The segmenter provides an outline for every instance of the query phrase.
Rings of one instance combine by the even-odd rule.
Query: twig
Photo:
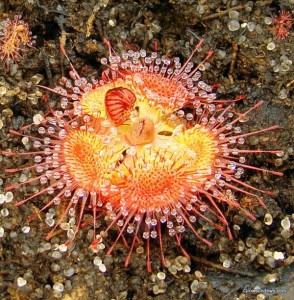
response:
[[[209,261],[205,259],[193,256],[190,255],[191,259],[195,261],[203,264],[208,265],[216,269],[229,273],[236,274],[247,277],[253,277],[255,276],[253,273],[245,271],[238,270],[230,268],[226,268],[219,264],[217,264],[213,262]]]
[[[61,14],[65,16],[69,16],[69,15],[60,10],[50,9],[46,6],[45,5],[41,5],[39,1],[37,0],[36,1],[37,7],[38,7],[44,10],[45,12],[45,14],[51,13],[49,12]]]
[[[130,28],[133,28],[138,19],[141,18],[141,17],[143,13],[142,14],[143,9],[149,4],[148,2],[150,1],[147,1],[139,10],[137,15],[132,22]]]
[[[67,34],[64,28],[64,24],[66,23],[66,18],[63,17],[65,16],[60,15],[62,16],[56,17],[55,16],[55,20],[60,28],[61,34],[59,38],[60,46],[65,48],[67,36]],[[61,65],[61,73],[63,77],[64,75],[64,55],[65,54],[61,53],[61,61],[60,59]]]
[[[223,296],[222,296],[221,300],[225,300],[234,298],[232,295],[240,289],[240,287],[236,287],[236,288],[230,290],[228,293]]]
[[[235,10],[241,10],[245,8],[245,5],[240,4],[233,7],[231,7],[225,10],[218,13],[213,14],[202,18],[201,21],[208,21],[216,19],[221,17],[229,13],[230,11]],[[258,7],[261,7],[270,5],[272,2],[272,0],[268,0],[266,1],[257,1],[257,2],[253,4]]]
[[[41,52],[43,58],[45,70],[46,74],[50,84],[51,87],[52,84],[52,73],[51,71],[49,59],[47,54],[44,47],[43,49],[42,47]]]
[[[1,144],[6,141],[10,139],[10,136],[8,136],[6,137],[1,140],[0,139],[0,144]]]
[[[241,10],[245,8],[245,6],[243,5],[238,5],[236,6],[235,6],[225,10],[218,13],[207,16],[201,19],[201,21],[208,21],[216,19],[221,17],[229,13],[229,11],[234,10]]]
[[[292,85],[294,85],[294,78],[293,80],[287,83],[286,86],[287,89],[291,88]]]
[[[232,53],[231,62],[228,75],[228,78],[231,84],[233,84],[234,81],[233,76],[234,71],[236,63],[237,57],[238,48],[238,44],[236,43],[232,43]]]

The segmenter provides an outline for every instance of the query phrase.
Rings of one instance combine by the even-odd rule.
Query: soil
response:
[[[215,54],[209,60],[201,79],[210,84],[220,83],[217,89],[218,99],[234,99],[240,95],[247,95],[246,99],[236,103],[234,110],[244,112],[260,100],[264,100],[264,105],[252,113],[249,120],[243,124],[244,130],[252,131],[278,124],[281,128],[246,139],[246,145],[251,149],[275,150],[283,149],[284,153],[282,157],[260,154],[248,158],[248,164],[283,172],[283,177],[248,170],[242,180],[263,190],[275,191],[275,195],[262,195],[267,211],[257,207],[254,211],[258,221],[252,222],[236,209],[224,208],[235,238],[230,241],[225,233],[209,229],[207,234],[213,243],[212,247],[205,246],[191,233],[187,233],[181,243],[192,258],[189,262],[182,257],[181,250],[170,237],[164,235],[163,242],[166,257],[172,266],[168,268],[161,266],[158,244],[152,242],[152,273],[147,273],[145,253],[134,253],[129,268],[124,268],[124,262],[129,250],[120,242],[111,256],[106,256],[104,248],[95,253],[90,250],[89,228],[83,228],[67,251],[62,248],[63,238],[62,234],[55,236],[49,241],[43,240],[49,230],[44,221],[46,212],[42,212],[36,220],[28,222],[27,218],[43,206],[49,198],[45,196],[16,208],[13,204],[39,189],[37,185],[13,191],[13,201],[0,202],[0,299],[94,299],[101,300],[170,299],[293,299],[293,270],[294,254],[293,250],[294,198],[293,145],[294,119],[293,108],[294,80],[293,76],[294,48],[292,22],[284,39],[276,36],[277,18],[283,10],[293,16],[294,0],[251,1],[223,0],[163,0],[136,1],[120,0],[60,1],[32,0],[0,0],[0,22],[19,14],[28,25],[36,42],[21,52],[22,57],[14,61],[0,60],[0,143],[2,150],[17,149],[22,152],[30,147],[19,137],[9,133],[10,129],[18,130],[23,126],[31,123],[34,115],[46,112],[49,106],[57,106],[60,98],[37,87],[36,83],[53,88],[62,76],[68,76],[69,64],[60,50],[60,44],[64,45],[67,54],[75,68],[82,75],[88,78],[101,76],[103,69],[99,59],[108,56],[108,48],[102,41],[107,38],[118,53],[125,49],[144,49],[161,53],[171,57],[179,56],[183,62],[188,58],[200,38],[205,40],[202,49],[192,60],[198,64],[211,49]],[[28,159],[17,159],[0,155],[0,194],[6,194],[5,188],[19,175],[5,173],[4,169],[29,165]],[[240,199],[244,206],[255,206],[254,200],[240,194]],[[117,232],[110,233],[105,242],[106,249],[113,243]],[[95,262],[95,257],[101,258],[107,270],[101,269]],[[266,216],[274,219],[267,226]]]

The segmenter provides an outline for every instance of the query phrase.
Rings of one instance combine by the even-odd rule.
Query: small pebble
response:
[[[186,273],[190,273],[191,269],[189,265],[185,265],[183,268],[183,271]]]
[[[222,50],[218,50],[217,53],[218,57],[221,59],[225,58],[226,56],[226,52]]]
[[[158,285],[154,285],[152,289],[154,294],[156,295],[159,294],[159,289]]]
[[[104,273],[105,271],[106,273],[106,267],[103,263],[98,266],[98,267],[100,271]]]
[[[46,224],[51,227],[54,226],[55,222],[55,220],[51,218],[46,218],[45,221]]]
[[[58,251],[53,251],[52,256],[53,258],[58,259],[62,258],[62,254]]]
[[[196,9],[199,14],[203,14],[205,11],[205,6],[203,5],[197,5]]]
[[[108,22],[111,27],[114,27],[116,24],[116,20],[114,19],[110,19]]]
[[[286,239],[287,239],[292,236],[290,235],[292,234],[290,230],[283,229],[281,232],[281,236]]]
[[[21,182],[21,183],[26,181],[27,180],[27,176],[25,174],[21,174],[19,178],[19,182]]]
[[[7,90],[8,89],[4,86],[0,86],[0,96],[2,96],[6,94]]]
[[[256,24],[252,22],[248,22],[247,27],[250,32],[254,32],[252,31],[254,30],[256,25],[254,25]]]
[[[163,280],[165,279],[166,275],[164,272],[158,272],[157,275],[158,279]]]
[[[276,159],[275,160],[275,166],[279,167],[283,165],[283,160],[280,158]]]
[[[278,275],[275,273],[271,274],[270,274],[267,276],[268,282],[272,283],[273,282],[277,281],[278,279]]]
[[[74,268],[71,267],[69,268],[64,271],[64,275],[68,277],[72,276],[75,272]]]
[[[26,234],[30,232],[30,227],[29,226],[25,226],[22,228],[22,232],[25,234]]]
[[[101,258],[97,256],[97,257],[94,258],[94,263],[93,261],[94,265],[98,266],[102,264],[102,259]]]
[[[40,125],[44,119],[45,118],[41,115],[39,114],[36,114],[35,116],[34,114],[33,121],[35,125]]]
[[[223,267],[228,268],[231,266],[231,261],[228,259],[226,259],[223,263]]]
[[[288,217],[284,218],[281,222],[281,226],[284,228],[282,229],[289,230],[291,226],[291,223]]]
[[[9,191],[10,192],[8,192],[5,194],[6,198],[6,203],[8,203],[12,201],[13,199],[13,193]]]
[[[10,237],[12,238],[16,238],[17,237],[17,233],[15,231],[11,231],[13,232],[10,232]]]
[[[273,255],[272,251],[266,250],[264,252],[264,257],[272,257]]]
[[[54,263],[51,265],[51,270],[54,272],[59,272],[60,270],[60,266],[58,264]]]
[[[272,215],[268,213],[264,216],[264,223],[267,225],[271,225],[273,221]]]
[[[6,200],[6,196],[4,194],[0,194],[0,204],[3,204]]]
[[[173,274],[173,275],[177,274],[177,269],[175,265],[170,265],[172,266],[168,267],[169,272]]]
[[[7,208],[3,208],[0,212],[2,213],[0,214],[4,217],[7,217],[9,214],[9,210]]]
[[[67,246],[65,244],[61,244],[61,246],[60,244],[58,248],[60,252],[66,252],[67,250]]]
[[[229,13],[229,18],[232,19],[238,19],[240,14],[239,12],[234,10],[230,10]]]
[[[17,280],[17,285],[20,287],[22,287],[26,285],[27,284],[27,280],[22,277],[18,277]]]
[[[203,274],[199,271],[195,271],[194,274],[197,278],[202,278],[203,276]]]
[[[64,291],[64,285],[61,283],[55,283],[53,286],[53,290],[58,291],[56,292],[60,292]]]
[[[239,30],[240,26],[240,25],[239,21],[234,19],[235,20],[230,20],[228,23],[228,29],[231,31],[235,31]]]
[[[286,90],[288,89],[281,89],[278,96],[280,100],[281,99],[283,100],[287,98],[288,91]]]
[[[144,253],[144,248],[140,246],[141,247],[137,247],[136,252],[138,254],[140,254]]]
[[[275,251],[273,256],[275,260],[283,260],[285,258],[283,253],[278,251]]]
[[[266,296],[262,294],[259,294],[256,296],[256,300],[262,300],[266,299]]]
[[[70,224],[68,223],[62,223],[61,222],[60,227],[62,230],[66,230],[66,231],[70,229]]]
[[[29,138],[27,137],[23,137],[21,141],[22,141],[23,145],[27,145],[29,141]]]
[[[269,44],[268,42],[267,49],[267,50],[271,51],[275,49],[275,43],[274,42],[270,42]]]
[[[46,251],[47,249],[47,251],[51,249],[52,246],[51,243],[45,243],[43,246],[44,250]]]
[[[193,280],[193,281],[190,286],[191,290],[192,293],[195,294],[197,292],[199,284],[198,280]]]
[[[267,26],[268,25],[272,24],[272,18],[268,17],[266,17],[264,18],[264,22]]]

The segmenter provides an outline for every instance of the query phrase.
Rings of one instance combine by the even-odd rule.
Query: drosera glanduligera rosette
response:
[[[43,195],[50,194],[50,200],[42,205],[41,213],[51,207],[62,205],[63,209],[59,215],[51,218],[47,224],[52,227],[46,239],[50,239],[63,224],[74,218],[73,226],[67,227],[67,245],[72,242],[82,225],[91,223],[94,230],[92,247],[96,247],[98,240],[112,229],[116,230],[117,236],[106,253],[111,254],[121,240],[129,249],[124,265],[129,266],[134,248],[144,240],[147,268],[151,272],[151,251],[155,246],[160,249],[161,262],[165,265],[163,234],[168,234],[173,238],[185,256],[190,256],[180,242],[188,229],[207,246],[213,245],[198,229],[199,218],[221,231],[226,229],[228,237],[232,238],[229,224],[223,211],[226,206],[238,208],[254,221],[255,216],[240,204],[239,198],[245,195],[257,199],[259,205],[267,209],[261,198],[263,193],[272,194],[251,185],[242,180],[243,173],[248,169],[282,176],[282,173],[252,166],[246,163],[246,155],[265,153],[283,155],[281,150],[266,151],[246,149],[246,137],[279,128],[274,126],[247,133],[242,133],[241,122],[262,105],[262,100],[247,111],[240,113],[234,110],[234,103],[246,97],[240,96],[233,100],[219,100],[214,92],[214,87],[202,81],[200,69],[211,56],[211,51],[197,66],[191,61],[202,44],[202,39],[186,62],[181,63],[179,58],[170,59],[155,52],[148,54],[145,50],[116,53],[107,40],[110,56],[100,60],[107,67],[99,79],[81,78],[71,63],[70,78],[62,78],[59,85],[53,89],[42,86],[46,90],[60,95],[60,109],[50,109],[46,116],[36,117],[32,127],[37,128],[36,134],[30,134],[25,130],[18,132],[11,130],[12,134],[27,137],[32,141],[33,150],[26,152],[18,152],[11,149],[1,152],[8,156],[26,156],[35,158],[31,166],[6,169],[7,174],[27,170],[34,170],[33,176],[21,184],[12,178],[7,190],[14,190],[25,184],[40,182],[41,189],[27,198],[18,200],[17,206],[39,198]],[[101,234],[95,229],[98,218],[106,219],[106,226]],[[84,221],[83,216],[89,209],[92,213],[92,222]]]

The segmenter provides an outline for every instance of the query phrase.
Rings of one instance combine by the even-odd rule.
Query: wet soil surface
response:
[[[0,61],[0,138],[2,150],[17,149],[22,152],[30,148],[20,137],[9,134],[9,129],[19,130],[23,126],[31,123],[34,115],[48,111],[48,105],[54,107],[60,98],[48,93],[44,102],[43,90],[35,84],[54,87],[61,76],[68,76],[69,64],[60,51],[60,43],[64,45],[68,56],[78,72],[85,77],[100,77],[103,69],[99,59],[108,56],[108,50],[102,39],[107,38],[119,54],[124,49],[144,49],[161,53],[170,57],[179,56],[183,61],[188,58],[200,38],[204,39],[204,45],[193,61],[199,64],[209,50],[213,50],[214,54],[209,60],[202,78],[210,84],[221,83],[217,89],[218,99],[233,99],[240,95],[247,95],[246,99],[237,103],[234,109],[243,112],[262,99],[265,103],[261,108],[254,111],[244,126],[245,130],[252,131],[278,124],[280,129],[249,138],[245,142],[250,149],[285,150],[282,158],[271,155],[254,155],[247,160],[252,165],[283,172],[283,177],[248,171],[242,180],[260,189],[274,191],[275,195],[261,195],[268,208],[265,212],[249,197],[239,195],[243,205],[253,209],[258,221],[249,221],[239,210],[222,207],[233,231],[234,239],[230,241],[225,232],[203,228],[214,245],[208,248],[191,233],[185,235],[181,243],[191,257],[190,261],[183,257],[180,249],[170,237],[163,235],[163,246],[169,267],[162,267],[157,242],[152,243],[152,273],[147,273],[145,253],[134,253],[129,268],[123,268],[128,249],[120,242],[111,256],[106,256],[106,249],[94,254],[89,248],[91,231],[88,227],[82,229],[69,249],[63,249],[64,235],[60,234],[48,241],[44,239],[49,230],[44,221],[46,212],[42,212],[36,220],[28,223],[27,218],[43,206],[50,197],[44,196],[17,208],[13,204],[37,191],[39,186],[25,186],[7,195],[4,189],[22,174],[4,174],[4,169],[29,165],[29,159],[17,159],[0,155],[0,194],[5,195],[0,197],[0,299],[163,299],[290,299],[293,294],[293,226],[294,222],[293,131],[293,90],[294,86],[293,67],[293,29],[288,25],[288,35],[284,38],[277,36],[278,17],[282,11],[293,15],[294,1],[220,1],[167,0],[131,1],[92,0],[88,1],[0,0],[0,22],[19,14],[28,25],[36,43],[21,52],[22,57],[14,62]],[[116,238],[115,229],[104,242],[107,250]],[[103,262],[105,269],[99,267],[99,257]]]

